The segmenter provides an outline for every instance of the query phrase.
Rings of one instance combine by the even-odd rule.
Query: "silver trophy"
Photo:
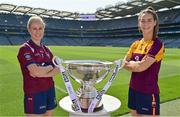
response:
[[[97,83],[98,83],[104,79],[108,74],[111,70],[112,64],[114,63],[110,62],[105,62],[93,60],[70,60],[68,61],[64,61],[64,62],[66,65],[66,69],[71,77],[76,81],[81,84],[80,88],[76,91],[78,101],[79,101],[81,109],[83,112],[87,112],[90,105],[92,101],[97,95],[99,93],[95,87],[93,86]],[[95,106],[94,111],[98,111],[102,109],[103,107],[101,100],[98,100],[98,101]],[[74,108],[73,105],[72,107]]]

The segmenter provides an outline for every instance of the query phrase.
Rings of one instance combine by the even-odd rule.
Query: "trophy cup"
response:
[[[103,108],[103,104],[101,101],[102,96],[103,96],[111,85],[113,81],[119,70],[120,69],[124,67],[125,62],[121,60],[117,60],[114,62],[116,65],[116,67],[114,68],[112,76],[110,77],[108,81],[105,85],[102,90],[98,92],[94,86],[97,82],[98,83],[104,79],[108,74],[111,70],[111,65],[114,63],[110,62],[106,61],[106,62],[94,60],[72,60],[64,61],[65,65],[66,63],[66,69],[64,68],[62,64],[63,62],[59,57],[55,56],[52,61],[55,66],[59,67],[59,69],[61,73],[67,90],[72,103],[72,109],[76,112],[86,112],[90,113],[102,110]],[[81,87],[75,93],[71,83],[67,75],[66,74],[66,70],[67,70],[70,76],[76,81],[81,84]],[[115,102],[119,103],[118,101]],[[62,99],[65,101],[64,99],[66,98]],[[67,110],[69,110],[68,107]],[[110,98],[113,99],[115,98]]]
[[[114,63],[110,62],[105,62],[93,60],[70,60],[68,61],[64,61],[65,65],[66,63],[66,68],[70,76],[76,81],[81,84],[80,88],[76,91],[78,101],[79,101],[81,109],[83,112],[87,112],[90,105],[92,101],[96,96],[98,93],[98,92],[94,86],[97,82],[98,83],[104,79],[108,74],[111,70],[111,65]],[[98,101],[95,106],[94,111],[94,112],[97,111],[101,110],[103,107],[101,100],[98,100]],[[74,108],[73,105],[72,108]]]

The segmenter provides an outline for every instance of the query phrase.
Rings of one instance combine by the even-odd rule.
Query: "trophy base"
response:
[[[92,112],[97,112],[103,109],[103,104],[101,104],[101,105],[93,109],[95,110]],[[82,108],[81,107],[82,112],[87,113],[88,113],[88,109]],[[72,108],[74,111],[74,106],[72,104]]]

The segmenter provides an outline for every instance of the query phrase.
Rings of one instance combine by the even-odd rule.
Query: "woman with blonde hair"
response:
[[[31,35],[31,39],[26,42],[20,47],[19,51],[18,56],[17,55],[20,64],[23,77],[24,100],[24,110],[27,116],[52,116],[53,114],[53,110],[57,105],[56,101],[55,92],[54,82],[52,77],[57,74],[59,73],[59,69],[56,67],[54,67],[52,61],[53,55],[50,50],[46,46],[41,43],[41,41],[43,38],[44,34],[45,24],[41,17],[37,16],[34,16],[30,17],[28,22],[27,25],[27,29],[30,35]]]

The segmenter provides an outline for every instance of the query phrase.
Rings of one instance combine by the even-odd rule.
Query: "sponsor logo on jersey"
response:
[[[26,59],[26,60],[30,60],[31,58],[31,57],[30,53],[25,53],[24,56]]]

